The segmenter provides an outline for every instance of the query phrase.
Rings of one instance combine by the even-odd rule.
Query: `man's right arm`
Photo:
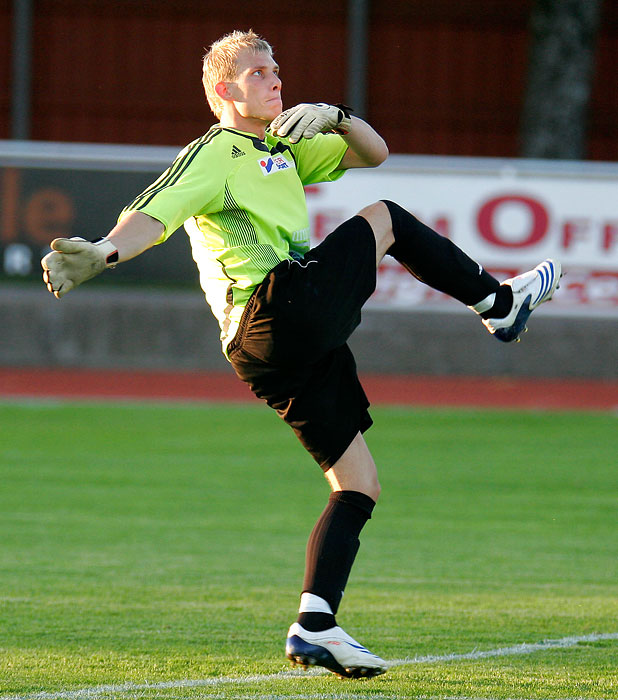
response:
[[[99,274],[108,267],[135,257],[151,247],[160,239],[164,231],[163,223],[141,212],[135,211],[125,215],[106,237],[94,242],[89,242],[82,239],[55,239],[51,244],[52,252],[45,256],[41,262],[44,271],[43,278],[50,292],[59,299],[77,286]]]
[[[137,256],[154,245],[161,237],[164,232],[164,227],[162,223],[146,214],[138,211],[131,211],[109,232],[106,238],[114,244],[118,251],[118,262],[123,262]]]

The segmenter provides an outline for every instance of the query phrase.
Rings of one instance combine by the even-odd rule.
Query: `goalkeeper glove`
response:
[[[53,240],[50,245],[52,252],[46,255],[41,262],[44,271],[43,278],[49,291],[56,297],[60,298],[77,286],[99,274],[107,268],[114,268],[118,260],[118,251],[112,242],[105,238],[101,238],[91,242],[79,237],[69,238],[58,238]]]
[[[271,132],[275,135],[283,137],[288,136],[290,143],[296,143],[302,138],[312,139],[318,133],[334,132],[341,134],[349,133],[351,126],[350,108],[340,105],[331,105],[323,103],[302,103],[292,108],[286,110],[276,117],[270,125]]]

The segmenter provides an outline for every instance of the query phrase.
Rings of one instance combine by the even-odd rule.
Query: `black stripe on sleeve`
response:
[[[184,155],[176,160],[158,179],[138,196],[124,211],[139,210],[146,206],[158,193],[167,188],[174,185],[186,171],[189,166],[203,146],[211,142],[214,137],[220,133],[220,130],[210,131],[194,143]]]

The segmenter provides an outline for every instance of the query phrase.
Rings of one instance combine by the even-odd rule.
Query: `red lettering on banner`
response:
[[[555,296],[550,308],[563,308],[572,310],[578,307],[588,306],[599,309],[618,309],[618,271],[609,271],[569,268],[567,276],[563,279],[560,290]],[[426,286],[410,275],[391,258],[385,258],[379,267],[378,286],[369,303],[377,305],[383,304],[401,308],[421,307],[425,304],[439,305],[445,307],[459,308],[452,298]],[[499,268],[491,267],[486,270],[500,280],[523,273],[525,268]]]
[[[578,219],[565,221],[562,228],[562,246],[565,250],[571,247],[574,242],[584,240],[588,237],[588,233],[590,225],[590,221],[586,219]]]
[[[30,239],[40,245],[48,245],[54,237],[71,237],[71,229],[75,216],[75,211],[72,199],[62,190],[50,187],[38,190],[33,193],[26,204],[23,217],[25,231]]]
[[[534,245],[542,240],[547,233],[549,222],[549,216],[544,206],[538,201],[532,198],[516,195],[507,195],[491,199],[480,208],[477,217],[477,225],[480,236],[493,245],[505,248],[522,248]],[[527,208],[532,217],[532,225],[530,230],[522,240],[518,241],[505,240],[495,226],[495,218],[498,211],[504,205],[514,203],[519,204]]]
[[[603,235],[602,246],[603,250],[608,251],[614,246],[618,243],[618,223],[607,223],[603,228]]]
[[[612,308],[618,306],[618,272],[609,271],[581,270],[569,270],[568,281],[563,284],[559,293],[555,298],[556,302],[566,307],[572,307],[576,305],[590,305],[599,308]]]

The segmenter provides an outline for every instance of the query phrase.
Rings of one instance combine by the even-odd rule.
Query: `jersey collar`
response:
[[[296,160],[293,152],[289,145],[286,141],[281,141],[277,140],[275,144],[271,147],[264,141],[260,139],[254,134],[229,127],[216,126],[215,128],[249,139],[256,150],[271,154],[282,153],[289,152],[294,160]]]
[[[225,127],[217,126],[220,130],[232,133],[241,136],[250,140],[256,150],[262,151],[270,153],[270,149],[269,148],[264,141],[260,139],[254,134],[229,127]]]

